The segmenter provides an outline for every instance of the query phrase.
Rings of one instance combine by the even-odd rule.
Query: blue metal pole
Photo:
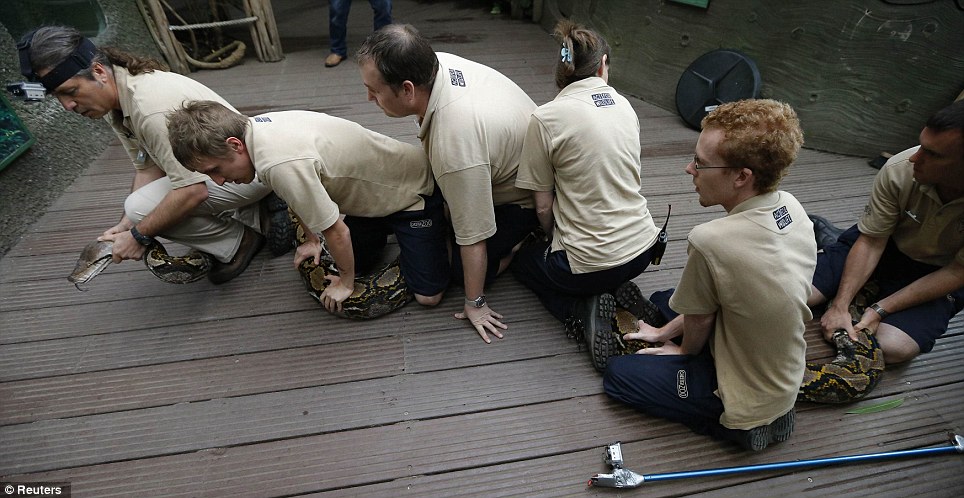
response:
[[[964,454],[964,437],[954,434],[953,439],[954,445],[941,447],[897,451],[871,454],[856,455],[784,462],[744,466],[647,475],[643,475],[643,482],[651,482],[696,477],[701,477],[768,470],[775,470],[840,463],[846,463],[912,456],[932,455],[956,452]]]

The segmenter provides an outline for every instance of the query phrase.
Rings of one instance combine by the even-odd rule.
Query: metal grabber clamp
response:
[[[613,468],[613,472],[608,474],[597,474],[590,478],[588,486],[623,488],[634,488],[645,482],[649,482],[752,472],[844,463],[848,463],[917,456],[926,456],[950,453],[964,453],[964,439],[961,435],[949,434],[951,445],[947,446],[845,456],[754,465],[647,475],[642,475],[624,468],[620,443],[618,441],[608,446],[604,455],[605,462]]]

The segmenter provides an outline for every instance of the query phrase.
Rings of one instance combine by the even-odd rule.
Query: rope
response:
[[[258,16],[248,17],[234,20],[222,21],[196,24],[175,26],[173,25],[169,26],[169,31],[180,31],[218,27],[232,25],[253,23],[258,20]]]

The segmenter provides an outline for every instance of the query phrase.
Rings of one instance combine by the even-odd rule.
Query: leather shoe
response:
[[[295,246],[296,240],[294,224],[288,214],[287,204],[273,192],[262,199],[259,207],[260,213],[261,232],[265,236],[268,249],[274,257],[280,256],[286,253]]]
[[[814,230],[817,249],[819,250],[836,242],[838,238],[845,230],[834,226],[828,219],[815,215],[808,215],[814,226]]]
[[[244,233],[236,253],[232,259],[226,264],[216,260],[208,274],[208,279],[214,284],[218,285],[229,281],[242,273],[247,267],[253,258],[265,244],[265,237],[258,233],[253,229],[244,225]]]
[[[324,63],[325,67],[334,67],[340,64],[346,57],[335,53],[330,53],[326,58]]]

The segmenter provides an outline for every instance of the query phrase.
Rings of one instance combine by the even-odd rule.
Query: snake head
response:
[[[94,278],[106,269],[112,263],[112,242],[108,241],[94,241],[86,246],[82,251],[73,271],[67,278],[69,282],[73,283],[78,290],[83,291],[88,289],[80,287]]]

